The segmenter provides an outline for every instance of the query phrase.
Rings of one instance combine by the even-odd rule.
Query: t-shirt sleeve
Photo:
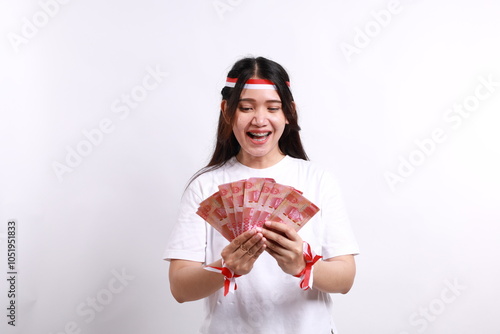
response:
[[[206,239],[206,224],[204,220],[196,214],[198,208],[201,201],[201,188],[199,183],[195,179],[185,191],[181,199],[177,221],[169,237],[166,249],[163,255],[163,260],[179,259],[200,262],[205,262]]]
[[[322,176],[321,184],[322,204],[321,212],[323,224],[323,233],[322,250],[323,260],[337,256],[353,254],[355,255],[359,254],[359,250],[357,242],[353,233],[344,202],[342,198],[340,187],[336,179],[326,171]]]

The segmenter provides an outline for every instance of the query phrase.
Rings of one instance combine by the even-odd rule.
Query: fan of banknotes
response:
[[[319,210],[317,206],[303,196],[301,192],[292,187],[279,184],[269,178],[249,178],[249,179],[218,185],[219,191],[202,201],[196,213],[206,221],[230,241],[247,230],[263,226],[266,221],[274,221],[284,223],[292,227],[297,231],[309,221]]]

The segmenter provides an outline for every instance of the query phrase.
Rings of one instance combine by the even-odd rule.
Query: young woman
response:
[[[339,186],[333,177],[319,166],[309,161],[301,143],[296,107],[289,85],[289,76],[281,65],[265,57],[239,59],[229,72],[226,85],[223,89],[215,150],[209,164],[196,174],[183,195],[178,221],[171,235],[164,257],[170,264],[169,274],[171,291],[178,303],[206,298],[206,314],[200,333],[285,333],[290,334],[333,333],[335,329],[333,322],[330,293],[348,293],[355,277],[355,256],[358,252],[358,247],[352,232],[340,194]],[[218,185],[252,177],[272,178],[278,183],[294,187],[321,209],[299,232],[282,223],[266,222],[264,227],[245,232],[230,242],[195,214],[200,203],[219,189]],[[223,288],[228,281],[237,283],[237,290],[224,296]],[[225,269],[224,273],[206,270],[206,266]]]

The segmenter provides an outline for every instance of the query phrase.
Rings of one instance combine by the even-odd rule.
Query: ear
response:
[[[228,124],[230,123],[226,113],[227,105],[227,100],[222,100],[221,102],[220,109],[223,117],[226,123]]]

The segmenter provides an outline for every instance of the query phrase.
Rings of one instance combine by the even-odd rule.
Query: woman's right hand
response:
[[[244,275],[249,273],[253,267],[254,263],[263,252],[266,247],[264,238],[260,228],[256,228],[245,232],[233,239],[231,243],[222,250],[221,255],[226,267],[230,269],[235,275]]]
[[[223,286],[224,282],[223,276],[210,271],[204,270],[204,263],[178,259],[172,259],[170,263],[169,275],[170,281],[170,288],[175,299],[179,302],[183,302],[197,300],[204,298],[212,294]],[[221,255],[226,267],[232,271],[235,275],[244,275],[249,273],[252,269],[254,263],[266,248],[265,241],[261,228],[247,231],[236,238],[227,246],[222,250]],[[217,267],[222,267],[221,258],[215,262],[208,266]]]

